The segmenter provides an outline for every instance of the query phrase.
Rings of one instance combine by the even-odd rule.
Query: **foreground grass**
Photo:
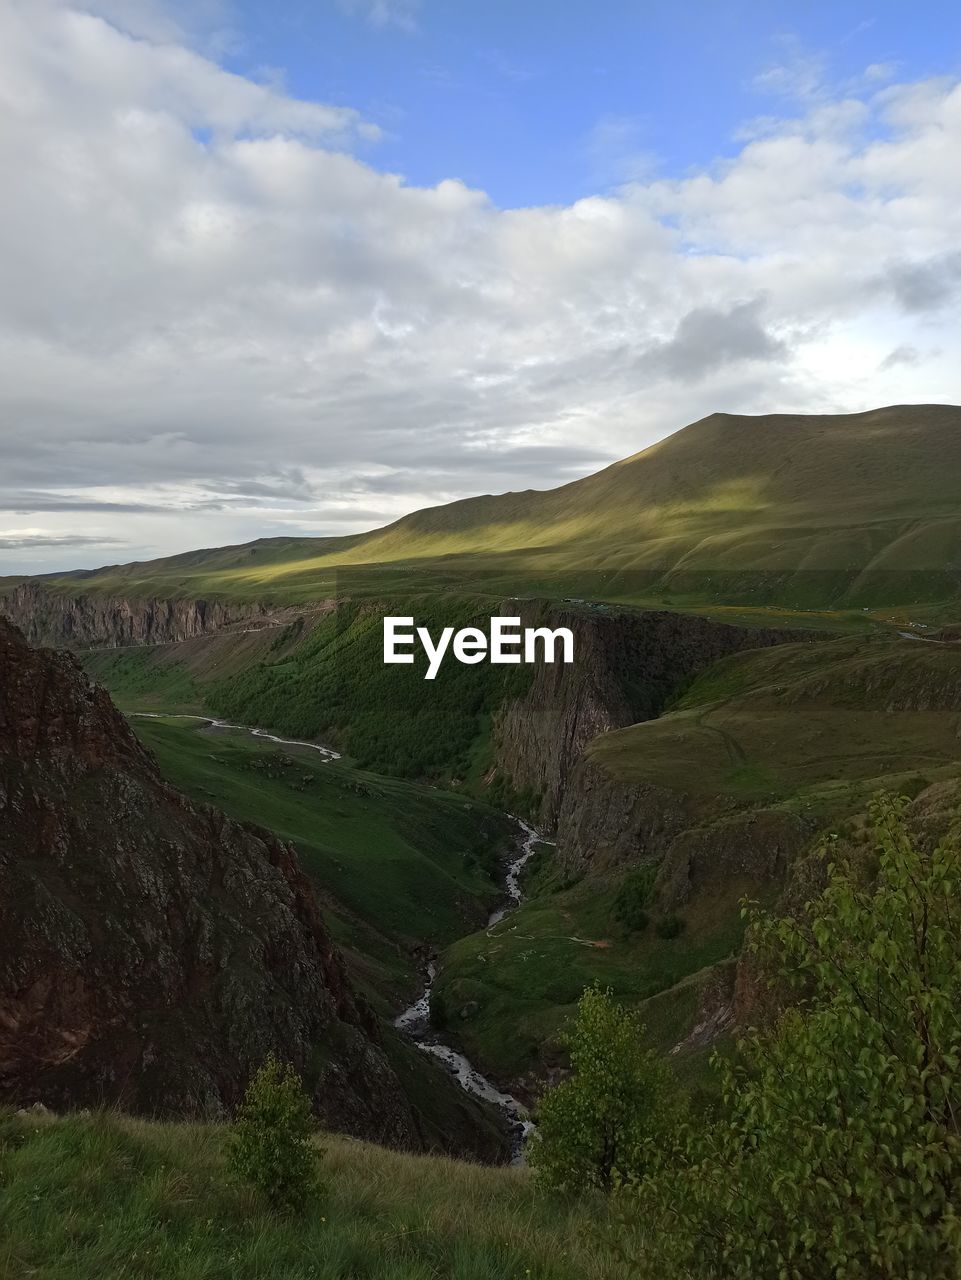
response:
[[[326,1138],[321,1170],[326,1188],[301,1218],[273,1216],[255,1192],[234,1182],[225,1165],[227,1131],[223,1125],[158,1124],[99,1113],[88,1118],[0,1117],[0,1279],[100,1280],[386,1280],[613,1280],[626,1272],[591,1228],[603,1206],[567,1203],[540,1193],[525,1170],[482,1167],[442,1158],[408,1156],[344,1138]]]

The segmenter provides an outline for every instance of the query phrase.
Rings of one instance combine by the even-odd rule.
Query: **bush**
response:
[[[644,930],[650,921],[646,909],[650,903],[654,882],[654,868],[645,868],[628,874],[619,889],[613,907],[615,919],[630,932],[639,932]]]
[[[317,1163],[320,1152],[311,1140],[315,1127],[308,1099],[299,1076],[289,1064],[282,1064],[271,1054],[250,1082],[235,1122],[230,1153],[231,1168],[261,1191],[275,1210],[292,1212],[301,1210],[317,1186]]]
[[[669,1274],[773,1280],[780,1277],[840,1277],[855,1280],[956,1278],[961,1272],[961,942],[957,916],[961,893],[961,842],[953,831],[931,851],[915,843],[905,823],[906,800],[882,798],[871,809],[878,868],[874,882],[865,885],[863,872],[837,864],[831,843],[825,847],[827,887],[796,919],[776,920],[755,915],[752,946],[777,989],[794,988],[796,1001],[767,1032],[755,1032],[740,1042],[740,1062],[722,1069],[726,1110],[718,1120],[678,1133],[673,1154],[639,1180],[631,1219],[650,1233],[651,1251]]]
[[[611,993],[594,987],[583,992],[574,1020],[561,1039],[570,1051],[572,1075],[543,1096],[538,1110],[536,1131],[529,1146],[529,1160],[537,1175],[549,1187],[578,1191],[590,1188],[609,1189],[645,1172],[658,1136],[675,1115],[677,1087],[665,1065],[643,1044],[643,1027],[638,1018],[613,1000]]]
[[[656,924],[655,929],[656,934],[661,938],[665,940],[671,940],[677,938],[682,932],[684,928],[684,921],[674,913],[663,918]]]

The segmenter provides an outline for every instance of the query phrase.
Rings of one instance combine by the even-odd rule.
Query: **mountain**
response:
[[[417,1112],[397,1074],[381,1025],[366,1001],[355,992],[291,847],[258,826],[229,819],[211,807],[192,804],[163,781],[153,757],[137,740],[103,688],[90,683],[72,654],[30,648],[16,628],[0,619],[0,1102],[69,1108],[115,1102],[128,1111],[171,1116],[216,1115],[230,1110],[269,1051],[294,1064],[309,1083],[318,1114],[333,1128],[414,1150],[429,1144],[430,1123]]]
[[[142,597],[222,596],[295,602],[320,598],[381,566],[390,567],[389,582],[421,586],[456,573],[466,584],[492,580],[500,588],[627,599],[662,593],[813,606],[941,599],[955,593],[961,572],[961,407],[945,405],[904,405],[847,415],[710,415],[630,458],[556,489],[477,497],[415,512],[379,530],[344,538],[275,539],[49,579],[63,591]],[[372,589],[382,589],[385,578],[374,572]]]

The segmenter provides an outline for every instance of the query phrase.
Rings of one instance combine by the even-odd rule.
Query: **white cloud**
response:
[[[109,558],[132,558],[280,532],[348,532],[422,504],[480,491],[554,484],[636,449],[708,411],[855,410],[886,402],[959,400],[957,244],[961,243],[961,85],[943,80],[812,96],[798,116],[753,127],[735,158],[677,180],[645,178],[567,206],[499,211],[484,194],[452,179],[425,190],[363,162],[346,149],[372,131],[348,105],[314,105],[230,73],[186,45],[180,29],[148,29],[165,11],[123,0],[84,13],[52,0],[9,0],[0,11],[0,165],[8,179],[0,209],[0,511],[9,512],[0,569],[99,563],[95,546],[36,545],[41,538],[121,539]]]
[[[372,26],[379,28],[394,27],[409,31],[414,29],[422,0],[339,0],[340,5],[347,13],[361,16]]]

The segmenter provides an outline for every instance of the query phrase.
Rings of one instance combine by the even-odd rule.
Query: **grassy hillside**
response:
[[[420,981],[415,946],[443,947],[484,922],[500,896],[500,858],[516,835],[512,823],[489,807],[449,792],[381,777],[324,761],[316,752],[278,746],[242,733],[212,730],[195,721],[133,718],[137,735],[154,751],[166,779],[197,801],[211,803],[237,819],[260,823],[295,844],[302,865],[321,894],[330,928],[349,959],[355,975],[386,1012],[396,1012]]]
[[[604,779],[625,824],[635,805],[651,797],[636,843],[610,854],[611,832],[561,830],[561,854],[534,873],[523,907],[497,927],[459,940],[447,950],[436,989],[451,1034],[477,1064],[505,1078],[551,1067],[559,1060],[553,1038],[585,985],[598,980],[626,1003],[643,1005],[653,1043],[667,1052],[687,1036],[698,1008],[697,974],[736,955],[744,931],[738,904],[744,895],[772,903],[783,885],[784,861],[770,852],[805,841],[863,811],[870,797],[882,789],[914,795],[936,782],[961,783],[961,646],[863,637],[745,652],[718,662],[698,677],[672,711],[655,720],[599,736],[586,749],[590,777],[584,803]],[[646,867],[652,868],[646,925],[627,928],[617,907],[628,885]],[[696,1055],[675,1059],[680,1073],[697,1078],[704,1061]]]
[[[620,781],[676,787],[682,779],[684,791],[767,805],[778,804],[832,813],[860,805],[871,792],[915,779],[928,783],[959,770],[958,734],[961,709],[961,646],[881,638],[844,638],[820,646],[785,646],[737,655],[720,662],[699,677],[669,716],[604,735],[589,746],[586,758]]]
[[[221,633],[173,645],[96,651],[83,655],[86,667],[126,710],[205,711],[290,736],[330,741],[354,763],[383,774],[413,778],[466,779],[486,771],[490,712],[506,697],[524,692],[533,674],[530,666],[465,665],[447,660],[433,681],[424,681],[426,660],[420,649],[412,666],[383,664],[381,616],[393,608],[413,615],[436,637],[444,626],[483,625],[489,617],[476,598],[453,596],[413,598],[389,607],[348,604],[336,612],[253,634]]]
[[[590,1229],[605,1209],[597,1202],[567,1203],[538,1194],[525,1170],[486,1168],[441,1158],[406,1156],[349,1139],[325,1138],[322,1175],[328,1187],[300,1219],[272,1215],[252,1191],[233,1182],[225,1166],[227,1132],[222,1126],[156,1124],[109,1115],[60,1119],[0,1115],[0,1280],[94,1280],[401,1280],[615,1280],[624,1273]]]
[[[555,490],[487,495],[413,513],[382,529],[346,538],[273,539],[56,578],[65,589],[135,595],[220,595],[302,602],[344,591],[382,594],[386,586],[399,593],[453,583],[464,589],[631,600],[720,601],[812,608],[834,603],[854,608],[889,603],[922,604],[956,597],[961,566],[961,409],[953,406],[896,406],[854,415],[711,415],[621,463]]]

